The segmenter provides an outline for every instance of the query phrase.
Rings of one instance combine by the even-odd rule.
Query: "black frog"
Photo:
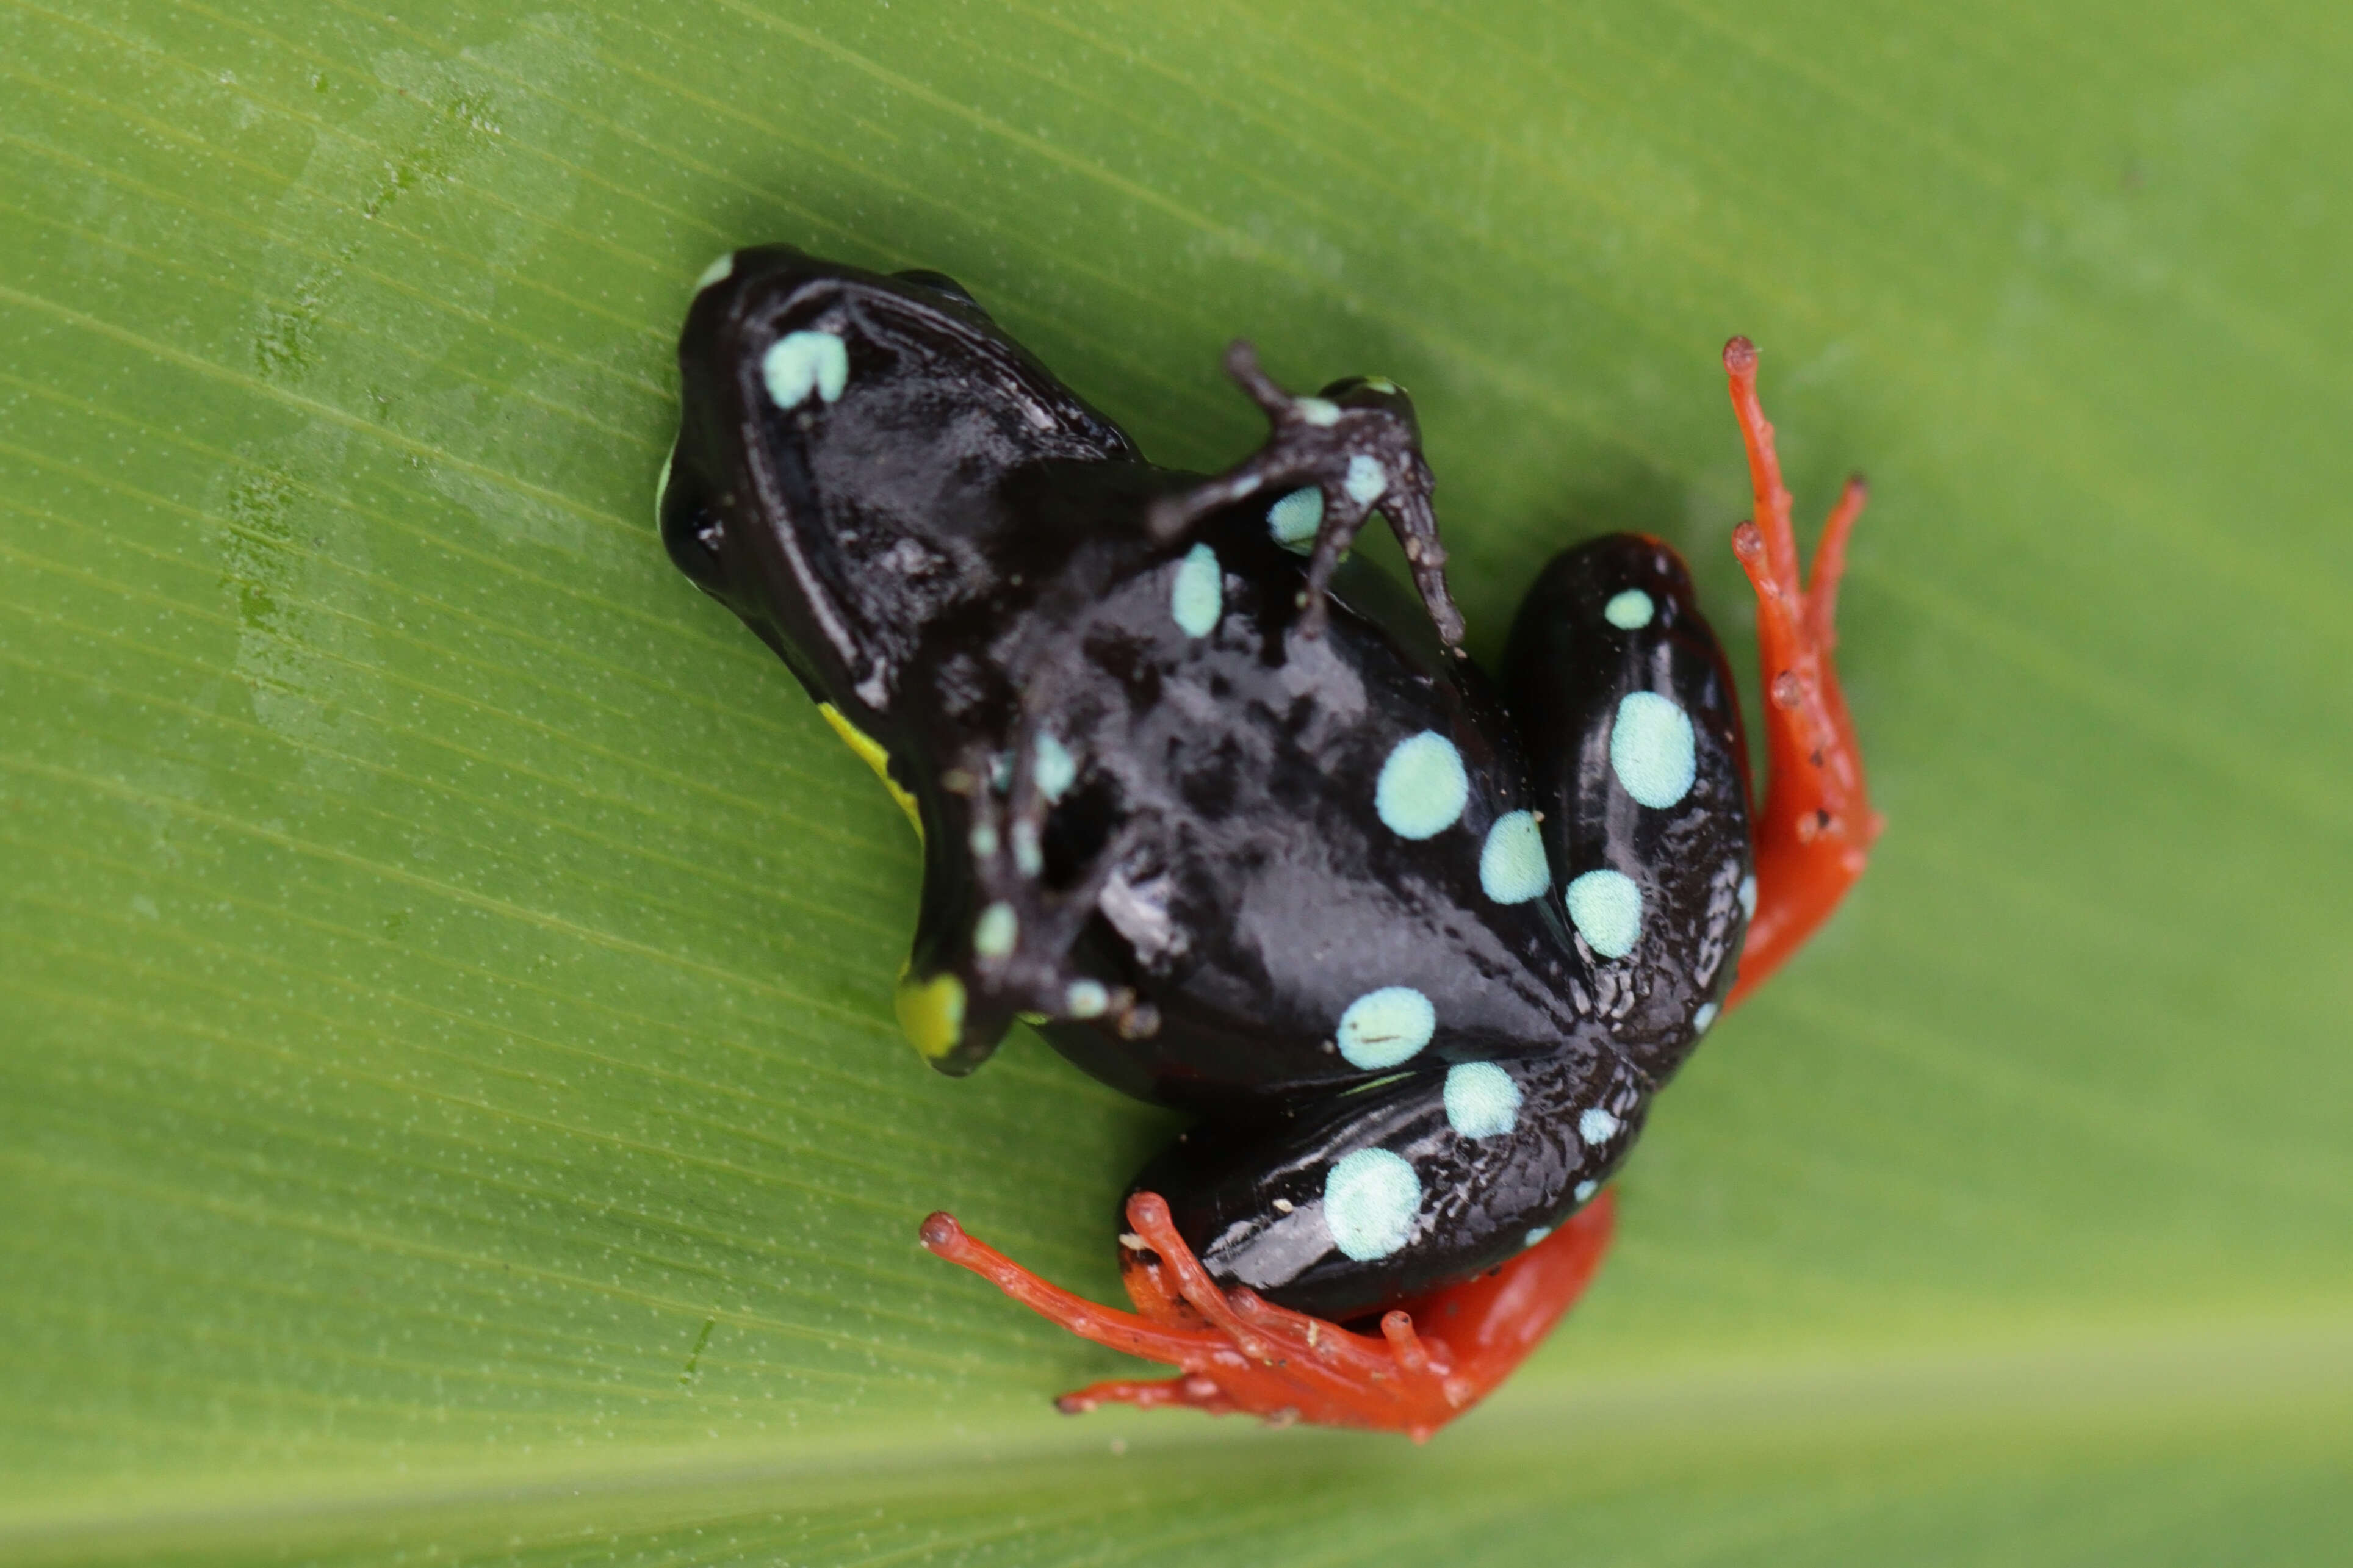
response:
[[[879,275],[773,246],[738,251],[706,273],[681,340],[682,426],[658,505],[672,561],[763,637],[907,809],[924,842],[923,900],[897,1008],[911,1040],[943,1072],[968,1073],[1025,1017],[1074,1064],[1128,1094],[1193,1113],[1198,1124],[1136,1178],[1218,1287],[1337,1323],[1421,1300],[1524,1253],[1593,1199],[1641,1131],[1646,1107],[1725,1005],[1757,898],[1744,742],[1731,675],[1675,552],[1639,534],[1600,537],[1555,558],[1528,592],[1495,681],[1463,655],[1412,403],[1392,382],[1366,376],[1290,395],[1237,342],[1227,368],[1272,426],[1260,451],[1216,477],[1164,469],[1002,331],[967,291],[936,272]],[[1396,532],[1412,569],[1410,590],[1348,550],[1377,514]]]

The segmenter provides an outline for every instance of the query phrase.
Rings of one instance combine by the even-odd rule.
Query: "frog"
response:
[[[1111,1228],[1131,1311],[1092,1302],[1043,1279],[936,1212],[919,1225],[921,1245],[1079,1336],[1177,1369],[1175,1377],[1102,1381],[1059,1399],[1071,1414],[1116,1403],[1430,1436],[1503,1383],[1588,1287],[1616,1224],[1612,1184],[1660,1092],[1714,1026],[1822,924],[1861,875],[1880,826],[1833,659],[1837,593],[1864,486],[1850,479],[1804,575],[1750,342],[1722,352],[1754,501],[1731,544],[1756,598],[1769,782],[1757,809],[1736,681],[1682,556],[1657,537],[1617,531],[1562,550],[1526,591],[1493,676],[1466,653],[1414,402],[1395,381],[1368,374],[1293,394],[1238,340],[1223,366],[1270,426],[1258,449],[1213,475],[1162,467],[1013,339],[965,288],[938,271],[874,272],[777,245],[733,250],[700,279],[680,340],[681,424],[658,488],[659,530],[671,562],[766,644],[904,811],[923,847],[923,894],[893,1010],[922,1058],[949,1076],[978,1068],[1018,1020],[1102,1083],[1190,1120],[1130,1183]],[[1377,518],[1402,549],[1405,582],[1353,547]]]

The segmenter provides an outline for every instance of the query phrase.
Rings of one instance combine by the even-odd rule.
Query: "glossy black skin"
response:
[[[1737,890],[1750,871],[1744,752],[1729,673],[1672,550],[1631,534],[1596,539],[1553,562],[1514,624],[1500,692],[1440,635],[1451,629],[1409,403],[1377,381],[1326,389],[1351,416],[1326,429],[1278,422],[1258,486],[1158,469],[937,274],[884,278],[770,247],[736,254],[732,273],[697,296],[681,342],[683,424],[659,511],[672,559],[775,647],[811,692],[881,745],[922,813],[927,871],[909,980],[955,974],[966,997],[961,1029],[931,1054],[943,1071],[969,1071],[1023,1014],[1071,1061],[1128,1094],[1196,1112],[1200,1123],[1139,1175],[1219,1280],[1336,1321],[1358,1317],[1493,1267],[1586,1202],[1631,1147],[1647,1107],[1729,988],[1746,923]],[[1379,1258],[1343,1254],[1322,1214],[1326,1173],[1342,1155],[1377,1146],[1409,1159],[1422,1187],[1404,1245]],[[1612,781],[1608,726],[1630,690],[1671,695],[1694,721],[1697,780],[1672,809],[1641,807]],[[1375,811],[1375,782],[1397,742],[1426,730],[1452,741],[1471,780],[1460,821],[1431,837],[1403,839]],[[1422,601],[1370,565],[1337,560],[1350,532],[1339,471],[1361,449],[1397,476],[1384,509],[1423,527]],[[1388,1068],[1354,1067],[1335,1047],[1335,1023],[1356,997],[1394,984],[1423,992],[1440,1021],[1425,1048]],[[1561,888],[1598,867],[1623,871],[1644,891],[1642,936],[1623,960],[1598,956],[1564,914]],[[1503,905],[1482,890],[1479,850],[1498,816],[1537,810],[1552,879],[1543,896]],[[776,407],[759,368],[770,343],[794,331],[831,331],[847,347],[839,397]],[[1443,1103],[1450,1065],[1497,1063],[1525,1096],[1512,1131],[1473,1139],[1452,1131]],[[1189,636],[1170,612],[1179,563],[1206,542],[1221,567],[1223,611],[1207,636]],[[1269,537],[1271,501],[1309,481],[1331,498],[1312,563]],[[1076,781],[1049,800],[1035,763],[1042,730],[1076,760]],[[975,922],[996,901],[1018,916],[1010,952],[976,952]],[[1636,631],[1609,624],[1600,606],[1629,586],[1647,591],[1657,615]],[[1074,1016],[1071,982],[1101,985],[1104,1013]],[[1578,1122],[1598,1109],[1619,1124],[1588,1146]],[[1025,821],[1040,832],[1035,860],[1017,852]]]

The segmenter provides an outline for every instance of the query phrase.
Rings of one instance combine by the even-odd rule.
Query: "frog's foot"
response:
[[[1125,1206],[1132,1233],[1123,1237],[1123,1279],[1137,1313],[1098,1306],[1051,1285],[969,1236],[945,1213],[931,1215],[921,1229],[922,1241],[934,1253],[976,1273],[1050,1321],[1098,1344],[1180,1368],[1183,1375],[1164,1381],[1108,1381],[1060,1396],[1058,1408],[1077,1415],[1108,1402],[1256,1415],[1276,1425],[1297,1422],[1401,1432],[1421,1442],[1501,1383],[1581,1293],[1606,1247],[1612,1222],[1607,1195],[1500,1269],[1384,1314],[1377,1339],[1267,1302],[1247,1289],[1226,1292],[1209,1278],[1175,1227],[1166,1203],[1154,1193],[1136,1193]],[[1416,1320],[1445,1325],[1445,1337],[1418,1333]]]
[[[1443,644],[1459,653],[1464,625],[1448,590],[1443,570],[1446,559],[1430,503],[1434,480],[1421,455],[1418,425],[1409,398],[1393,384],[1377,377],[1335,383],[1316,397],[1293,397],[1264,373],[1250,344],[1238,339],[1225,356],[1228,372],[1267,415],[1272,428],[1268,443],[1253,456],[1212,479],[1155,501],[1149,517],[1150,531],[1162,544],[1173,543],[1204,518],[1258,495],[1283,497],[1311,489],[1322,502],[1310,554],[1300,629],[1304,636],[1319,636],[1327,616],[1326,589],[1340,559],[1377,507],[1387,517],[1407,556],[1419,591]]]
[[[1755,500],[1755,516],[1734,531],[1734,547],[1757,599],[1760,668],[1765,684],[1769,770],[1765,808],[1754,830],[1757,889],[1738,980],[1727,1005],[1736,1005],[1829,917],[1862,870],[1883,820],[1869,805],[1862,763],[1834,664],[1836,600],[1849,535],[1866,499],[1863,480],[1852,476],[1825,525],[1809,582],[1801,583],[1791,517],[1792,499],[1783,484],[1770,423],[1766,419],[1756,389],[1757,352],[1747,339],[1736,336],[1724,350],[1731,396],[1746,447]]]
[[[969,966],[976,996],[997,1008],[1039,1019],[1106,1019],[1130,1038],[1147,1037],[1158,1027],[1157,1013],[1126,986],[1109,985],[1081,973],[1071,963],[1071,950],[1125,848],[1126,837],[1118,832],[1064,885],[1056,885],[1044,847],[1049,809],[1071,785],[1076,765],[1067,751],[1034,723],[1018,725],[1010,756],[993,756],[983,747],[969,752],[944,780],[945,788],[965,796],[969,808],[968,850],[978,910],[968,936]]]

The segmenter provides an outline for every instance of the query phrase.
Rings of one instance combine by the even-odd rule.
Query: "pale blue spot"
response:
[[[1605,1109],[1596,1107],[1580,1112],[1577,1128],[1580,1140],[1590,1149],[1606,1144],[1622,1130],[1623,1124],[1620,1119]]]
[[[1277,500],[1268,510],[1269,532],[1276,543],[1296,553],[1307,554],[1320,528],[1324,504],[1321,488],[1311,486],[1296,489]]]
[[[1228,494],[1234,500],[1244,499],[1257,491],[1263,482],[1262,476],[1253,474],[1245,476],[1230,483]]]
[[[1039,826],[1036,822],[1025,818],[1015,821],[1012,830],[1012,851],[1016,867],[1024,877],[1035,879],[1043,871],[1043,858]]]
[[[1003,902],[995,902],[987,907],[976,923],[973,942],[975,952],[985,958],[1002,959],[1013,952],[1018,938],[1018,918],[1010,906]]]
[[[1757,881],[1753,873],[1744,878],[1738,888],[1737,896],[1745,919],[1753,920],[1757,903]]]
[[[1335,1163],[1326,1176],[1322,1211],[1337,1249],[1354,1260],[1367,1261],[1388,1257],[1400,1249],[1409,1238],[1422,1198],[1422,1185],[1411,1164],[1402,1157],[1381,1148],[1355,1151]]]
[[[846,385],[849,369],[846,344],[838,334],[818,330],[790,332],[772,344],[762,358],[762,374],[769,395],[779,408],[792,408],[804,402],[813,389],[826,405],[837,400]]]
[[[1348,1005],[1338,1022],[1335,1038],[1340,1054],[1352,1065],[1366,1069],[1387,1068],[1407,1060],[1424,1047],[1433,1037],[1436,1020],[1433,1005],[1422,993],[1409,986],[1392,985],[1364,994]]]
[[[1321,397],[1309,396],[1294,399],[1293,406],[1300,417],[1308,424],[1321,427],[1329,427],[1336,424],[1342,412],[1338,405]]]
[[[1076,780],[1077,764],[1068,748],[1053,734],[1040,731],[1035,741],[1033,777],[1039,792],[1049,801],[1059,801]]]
[[[1532,813],[1523,810],[1505,814],[1492,825],[1482,847],[1479,868],[1482,889],[1491,900],[1503,904],[1519,903],[1541,895],[1549,885],[1549,871],[1540,831]]]
[[[1553,1227],[1546,1226],[1529,1229],[1525,1234],[1524,1240],[1524,1248],[1533,1247],[1551,1235]]]
[[[721,256],[707,265],[695,279],[694,288],[697,293],[728,278],[732,273],[734,258],[732,252]]]
[[[968,843],[974,856],[980,860],[993,858],[998,852],[1000,846],[997,831],[993,825],[985,822],[976,824],[971,828],[968,837]]]
[[[1398,743],[1385,761],[1376,784],[1376,809],[1382,823],[1401,837],[1417,840],[1428,838],[1456,824],[1468,802],[1468,777],[1459,752],[1451,742],[1433,731],[1423,731]]]
[[[1207,637],[1217,626],[1222,612],[1222,570],[1215,552],[1206,543],[1196,544],[1181,563],[1174,580],[1171,597],[1171,613],[1180,628],[1192,637]]]
[[[1572,1194],[1574,1201],[1580,1205],[1588,1202],[1599,1190],[1600,1184],[1596,1180],[1589,1179],[1577,1183]]]
[[[1443,1102],[1450,1125],[1458,1135],[1473,1140],[1507,1135],[1514,1130],[1524,1094],[1506,1069],[1490,1062],[1465,1062],[1451,1067],[1444,1083]]]
[[[1071,983],[1067,988],[1065,1000],[1066,1011],[1074,1018],[1090,1019],[1101,1016],[1108,1008],[1109,998],[1107,989],[1099,982],[1082,979]]]
[[[1655,613],[1654,602],[1646,592],[1638,588],[1629,588],[1612,596],[1604,605],[1603,616],[1612,626],[1626,630],[1639,629],[1651,624]]]
[[[1718,1016],[1719,1008],[1715,1003],[1704,1004],[1695,1013],[1693,1021],[1694,1035],[1703,1034],[1710,1027]]]
[[[1625,791],[1643,805],[1662,809],[1678,804],[1689,792],[1695,779],[1695,733],[1687,713],[1670,699],[1650,691],[1627,694],[1619,706],[1609,745],[1612,768]]]
[[[1379,462],[1369,455],[1359,454],[1351,458],[1343,485],[1344,491],[1360,506],[1368,506],[1388,490],[1388,477]]]
[[[1595,952],[1609,959],[1623,958],[1633,950],[1641,931],[1642,900],[1640,889],[1630,878],[1614,870],[1603,869],[1588,872],[1572,880],[1566,890],[1567,910],[1577,930]]]

